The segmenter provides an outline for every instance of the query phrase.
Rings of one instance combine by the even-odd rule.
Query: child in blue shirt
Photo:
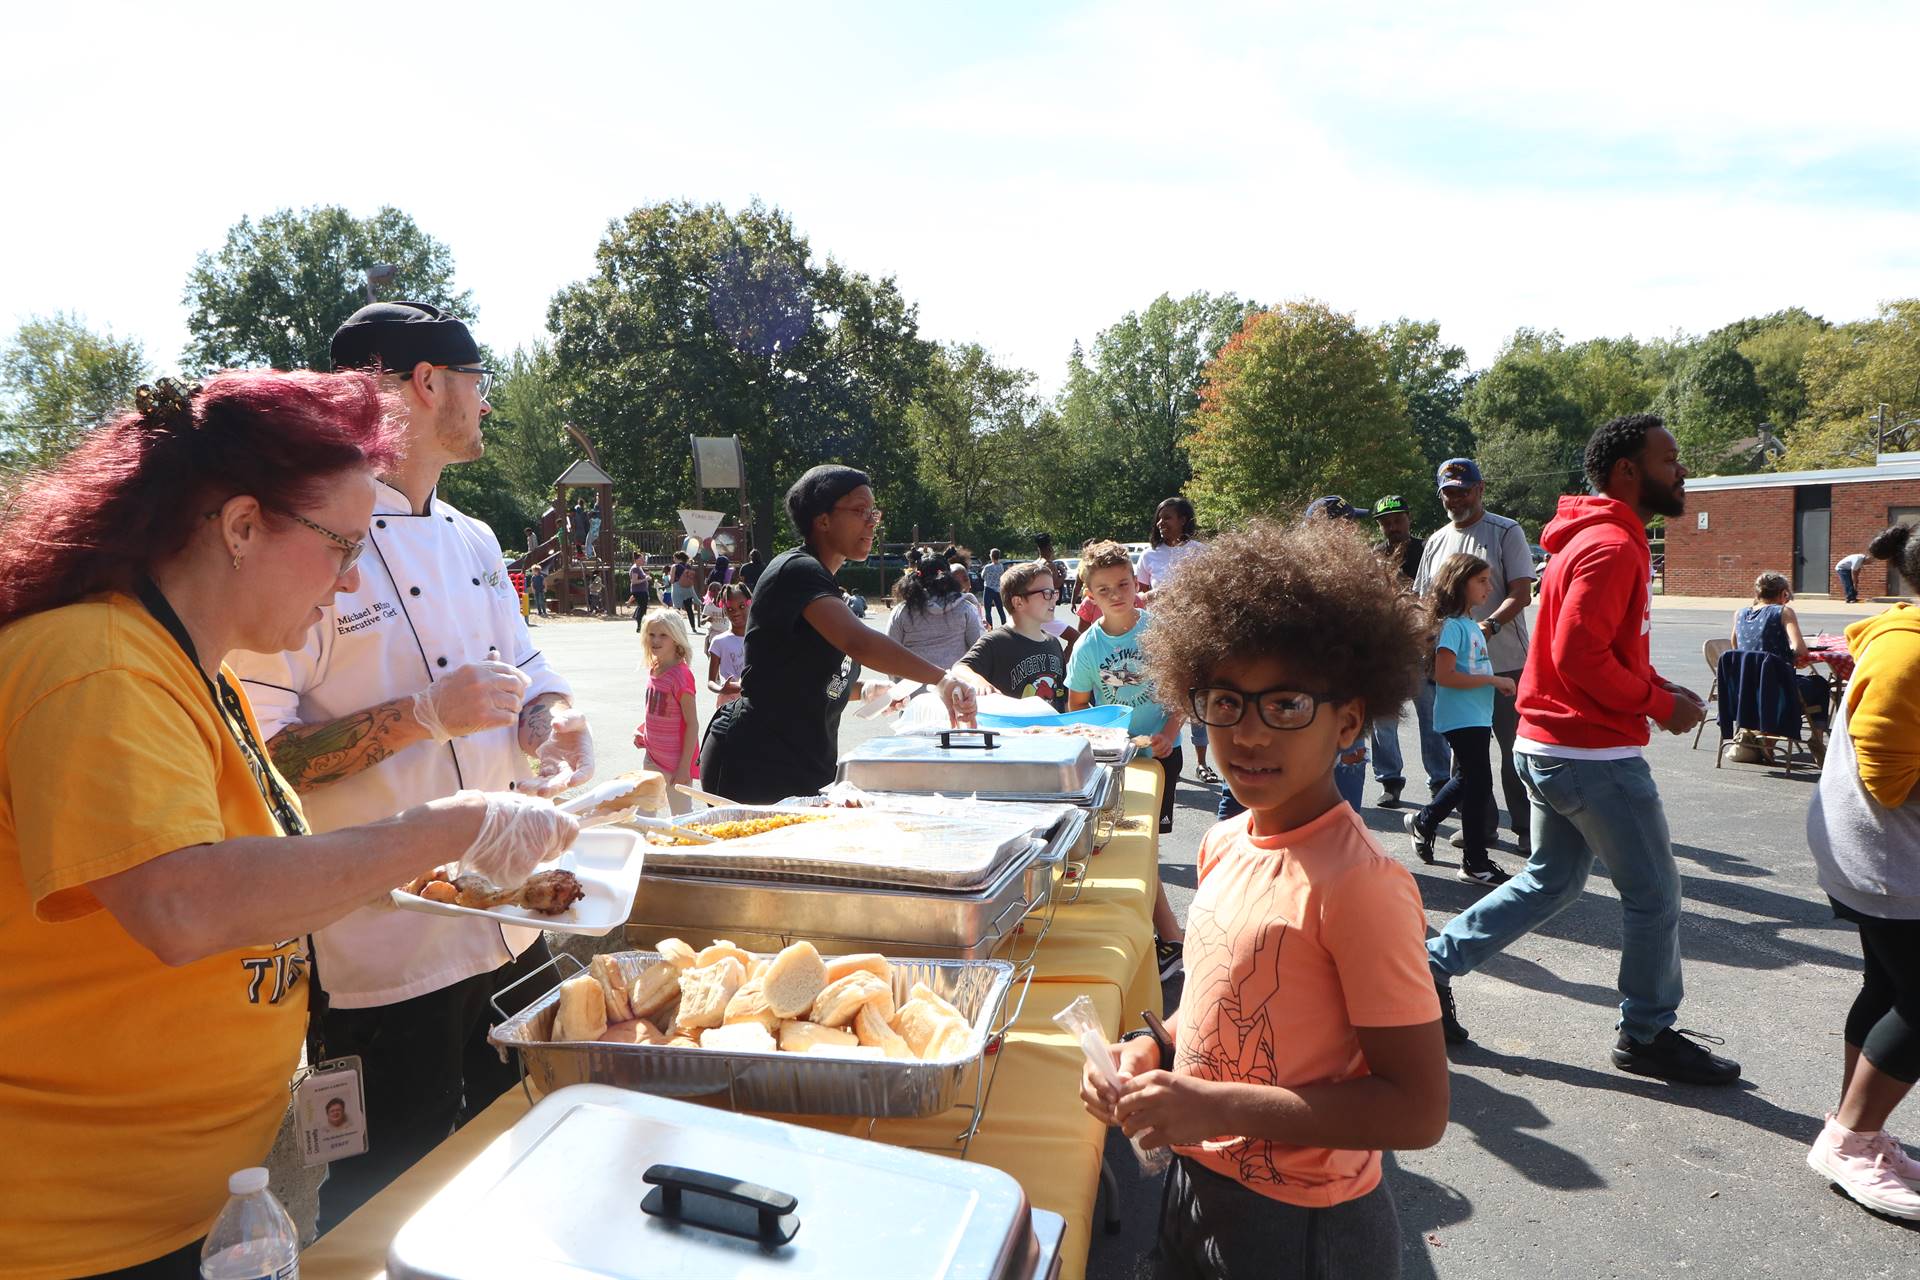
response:
[[[1136,604],[1137,584],[1130,555],[1121,544],[1109,540],[1090,543],[1082,551],[1081,578],[1100,611],[1100,619],[1079,636],[1068,659],[1067,682],[1069,711],[1096,705],[1123,705],[1129,708],[1129,734],[1151,740],[1151,752],[1165,774],[1159,830],[1163,834],[1171,831],[1175,788],[1184,760],[1178,744],[1183,719],[1155,700],[1140,642],[1147,628],[1150,615]],[[1154,914],[1159,966],[1163,980],[1178,971],[1184,934],[1162,887],[1157,895]]]
[[[1406,816],[1405,825],[1417,856],[1425,863],[1433,863],[1437,826],[1458,808],[1465,843],[1459,881],[1495,886],[1510,878],[1488,856],[1485,833],[1494,826],[1489,810],[1494,803],[1490,757],[1495,692],[1513,697],[1515,681],[1494,674],[1482,631],[1470,615],[1493,591],[1488,562],[1467,553],[1456,553],[1443,562],[1433,577],[1431,607],[1440,628],[1434,651],[1434,729],[1446,736],[1458,769],[1426,807]]]

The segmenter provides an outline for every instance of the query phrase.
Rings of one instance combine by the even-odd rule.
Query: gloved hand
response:
[[[462,872],[481,874],[503,889],[514,889],[525,883],[539,863],[554,858],[571,846],[579,832],[579,820],[556,809],[550,801],[518,793],[461,791],[457,798],[484,801],[486,807],[480,830],[460,861]]]
[[[591,780],[595,767],[592,736],[584,713],[570,706],[554,705],[548,735],[536,750],[536,776],[523,789],[537,796],[551,796],[564,789],[579,786]]]
[[[481,731],[515,724],[531,680],[517,668],[501,661],[487,661],[465,665],[413,695],[413,716],[437,743]]]

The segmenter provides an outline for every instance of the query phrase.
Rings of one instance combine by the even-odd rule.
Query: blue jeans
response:
[[[1427,942],[1430,967],[1440,982],[1466,974],[1579,899],[1596,854],[1603,860],[1619,894],[1624,915],[1617,984],[1622,996],[1620,1030],[1644,1043],[1674,1024],[1683,989],[1679,942],[1680,884],[1661,801],[1645,758],[1590,762],[1516,753],[1515,762],[1530,797],[1532,854],[1525,869],[1450,922],[1444,931]]]
[[[1857,589],[1853,569],[1843,567],[1835,569],[1843,590],[1845,602],[1851,603],[1857,602]]]
[[[998,610],[1002,625],[1008,624],[1010,620],[1004,605],[1001,593],[997,588],[988,587],[983,590],[983,603],[984,621],[991,624],[994,612]]]
[[[1448,743],[1433,727],[1435,684],[1430,680],[1422,680],[1413,699],[1422,764],[1427,776],[1430,795],[1436,794],[1447,781],[1451,772],[1451,758]],[[1371,726],[1374,778],[1383,784],[1404,782],[1404,761],[1399,739],[1400,718],[1380,717]]]
[[[1196,773],[1201,768],[1210,766],[1208,755],[1209,732],[1208,726],[1196,719],[1189,719],[1188,724],[1190,737],[1195,753]]]

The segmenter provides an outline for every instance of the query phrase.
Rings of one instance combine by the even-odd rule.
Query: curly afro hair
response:
[[[1645,451],[1648,434],[1665,426],[1663,419],[1654,414],[1634,414],[1614,418],[1595,430],[1586,446],[1583,462],[1586,478],[1596,494],[1605,494],[1615,463],[1620,460],[1637,458]]]
[[[1416,690],[1434,629],[1420,600],[1406,590],[1396,562],[1390,562],[1348,521],[1317,521],[1297,527],[1257,518],[1242,530],[1220,536],[1202,552],[1185,560],[1168,585],[1155,591],[1143,648],[1158,701],[1186,715],[1188,690],[1204,685],[1221,662],[1252,654],[1273,654],[1297,666],[1301,675],[1334,699],[1363,699],[1368,718],[1397,715]]]

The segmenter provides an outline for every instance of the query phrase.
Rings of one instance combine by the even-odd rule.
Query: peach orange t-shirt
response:
[[[1190,908],[1184,955],[1186,978],[1177,1027],[1176,1072],[1202,1078],[1289,1087],[1351,1080],[1369,1073],[1354,1028],[1418,1025],[1439,1019],[1438,1001],[1425,956],[1423,907],[1412,875],[1385,854],[1352,809],[1342,802],[1298,829],[1266,838],[1251,834],[1249,813],[1219,824],[1204,838],[1199,854],[1197,891]],[[1177,1150],[1275,1200],[1306,1207],[1327,1207],[1366,1195],[1381,1179],[1379,1151],[1306,1148],[1226,1135]]]

